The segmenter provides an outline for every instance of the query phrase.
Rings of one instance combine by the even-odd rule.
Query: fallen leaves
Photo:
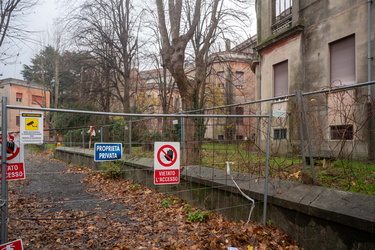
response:
[[[23,196],[20,188],[22,184],[14,182],[10,187],[11,193],[9,209],[9,239],[15,239],[22,238],[25,246],[42,249],[183,249],[225,249],[230,246],[240,249],[300,249],[295,241],[276,228],[255,223],[250,223],[245,227],[243,222],[234,222],[216,213],[206,213],[204,222],[188,222],[188,214],[199,210],[180,199],[124,180],[104,178],[101,173],[90,173],[83,181],[88,187],[86,192],[97,197],[96,206],[88,211],[79,209],[79,203],[76,209],[56,211],[55,203],[51,205],[42,195],[37,194],[27,197]],[[76,170],[80,172],[89,170],[69,165],[67,172],[71,174]],[[108,206],[108,200],[112,205]],[[167,205],[165,201],[169,201]]]

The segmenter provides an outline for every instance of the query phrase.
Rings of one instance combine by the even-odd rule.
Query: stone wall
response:
[[[375,197],[371,196],[316,186],[304,185],[299,183],[276,180],[269,180],[269,186],[267,213],[267,220],[284,231],[293,238],[305,249],[375,249]],[[231,219],[247,221],[251,205],[249,201],[242,196],[233,182],[223,170],[197,166],[185,166],[181,173],[181,183],[177,185],[153,185],[153,159],[147,158],[124,159],[124,178],[161,191],[171,193],[185,200],[189,203],[208,210],[213,210],[222,214]],[[263,204],[264,180],[260,178],[251,178],[246,174],[232,173],[232,177],[235,179],[242,191],[256,200],[256,205],[250,220],[261,222],[263,217]],[[75,164],[87,166],[96,170],[100,169],[100,163],[93,162],[93,151],[74,148],[58,147],[55,152],[55,157],[62,160]]]

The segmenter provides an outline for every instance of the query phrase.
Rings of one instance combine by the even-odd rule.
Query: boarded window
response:
[[[244,113],[244,108],[242,107],[236,107],[236,110],[235,108],[236,115],[243,115]],[[242,117],[236,117],[236,121],[237,125],[243,125],[244,123],[244,118]]]
[[[329,48],[330,46],[330,78],[331,86],[334,87],[342,85],[350,85],[356,83],[355,64],[355,36],[351,34],[351,36],[344,38],[334,42],[330,43]]]
[[[243,89],[244,87],[244,72],[237,71],[235,74],[235,87],[239,89]]]
[[[43,105],[44,99],[42,96],[38,96],[34,95],[32,97],[32,104],[41,105]]]
[[[16,93],[16,102],[20,102],[18,103],[22,102],[22,100],[23,94],[21,93]]]
[[[334,126],[330,126],[331,138],[333,140],[353,140],[354,133],[353,129],[353,125],[332,125]]]
[[[286,95],[288,94],[288,61],[285,61],[274,65],[273,67],[274,71],[274,97]]]

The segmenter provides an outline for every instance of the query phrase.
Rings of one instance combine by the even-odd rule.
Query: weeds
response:
[[[123,169],[122,171],[123,164],[122,164],[118,162],[105,162],[101,165],[103,169],[103,174],[104,178],[113,179],[119,179],[122,177]]]

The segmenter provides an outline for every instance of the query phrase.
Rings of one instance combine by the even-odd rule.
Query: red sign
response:
[[[19,138],[13,134],[10,134],[7,139],[6,151],[7,153],[6,161],[7,165],[6,172],[6,180],[8,181],[10,180],[25,179],[25,172],[23,150],[23,145],[20,145],[19,140]],[[0,144],[2,147],[2,136],[0,133]],[[0,181],[1,179],[1,163],[0,165]],[[0,160],[2,159],[1,152],[0,154]]]
[[[20,147],[19,147],[14,143],[15,137],[11,135],[9,137],[11,141],[9,142],[7,142],[7,161],[11,160],[18,156],[18,155],[20,151]],[[2,144],[2,135],[0,135],[0,144]],[[0,153],[0,155],[0,160],[2,157]]]
[[[14,241],[4,244],[0,245],[0,250],[23,250],[23,246],[22,241],[21,239]]]
[[[180,182],[180,144],[177,142],[155,142],[154,151],[155,156],[154,157],[154,184],[175,184]]]
[[[24,164],[22,163],[9,163],[8,165],[7,163],[6,179],[7,181],[12,180],[21,179],[25,179],[25,175]],[[1,169],[0,167],[0,181],[1,179]]]
[[[157,184],[168,184],[179,183],[180,181],[180,171],[178,170],[155,170],[154,175],[154,183]]]
[[[165,145],[159,148],[157,155],[157,159],[160,164],[165,167],[169,167],[173,165],[176,161],[178,157],[176,149],[173,146],[169,145]]]

